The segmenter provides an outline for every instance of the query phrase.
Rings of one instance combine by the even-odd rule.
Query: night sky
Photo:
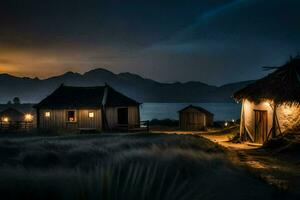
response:
[[[263,71],[261,66],[273,66],[285,63],[290,55],[294,55],[300,52],[300,0],[185,0],[160,1],[154,0],[149,1],[143,0],[69,0],[3,0],[0,6],[0,73],[9,73],[21,76],[39,77],[43,78],[69,71],[84,72],[97,67],[105,68],[116,73],[129,71],[156,80],[166,82],[195,80],[217,85],[235,81],[256,79],[268,73]]]

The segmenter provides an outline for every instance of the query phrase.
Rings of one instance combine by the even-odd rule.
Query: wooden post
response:
[[[141,105],[137,106],[138,114],[138,121],[139,127],[137,128],[140,128],[140,120],[141,122],[140,117],[140,106]]]
[[[105,87],[103,96],[101,109],[102,117],[102,125],[104,130],[109,130],[109,127],[106,114],[106,106],[107,100],[108,90],[108,86],[105,82]]]
[[[240,123],[240,139],[243,140],[244,140],[244,135],[245,129],[244,125],[245,127],[244,120],[244,99],[242,102],[241,116]]]
[[[273,112],[272,127],[272,138],[275,138],[276,136],[276,111],[277,107],[276,103],[274,103]]]
[[[40,111],[38,107],[36,110],[36,116],[37,128],[40,128]]]

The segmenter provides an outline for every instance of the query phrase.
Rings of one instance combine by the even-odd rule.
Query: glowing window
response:
[[[4,122],[8,122],[9,120],[9,118],[8,117],[4,117],[3,120]]]
[[[76,118],[75,111],[67,111],[67,121],[70,122],[75,122],[76,120]]]
[[[25,114],[25,121],[32,121],[33,117],[31,114]]]
[[[88,118],[94,118],[94,112],[89,112],[88,116],[90,117]]]
[[[45,112],[45,117],[50,117],[51,113],[50,115],[50,112]]]

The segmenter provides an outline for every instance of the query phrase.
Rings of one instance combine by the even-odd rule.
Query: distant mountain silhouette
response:
[[[229,84],[218,87],[199,82],[192,81],[184,83],[177,82],[173,83],[162,83],[149,79],[144,78],[138,75],[130,73],[124,73],[116,74],[103,68],[98,68],[82,74],[72,72],[68,72],[59,76],[51,77],[46,79],[30,78],[25,77],[23,78],[14,76],[7,74],[0,74],[0,102],[5,103],[18,95],[22,102],[30,102],[34,103],[39,101],[48,95],[61,84],[79,86],[88,86],[103,85],[105,82],[128,96],[133,98],[141,102],[231,102],[233,101],[231,97],[234,92],[252,82],[254,81],[248,81]]]

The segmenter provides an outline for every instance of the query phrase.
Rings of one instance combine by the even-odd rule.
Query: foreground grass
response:
[[[189,200],[198,199],[288,199],[292,198],[259,180],[254,178],[244,171],[232,165],[226,156],[223,149],[207,140],[196,136],[185,135],[141,134],[139,135],[92,135],[47,137],[33,136],[4,136],[0,138],[0,194],[7,199],[119,199],[140,199],[174,199],[178,200],[185,199]]]

